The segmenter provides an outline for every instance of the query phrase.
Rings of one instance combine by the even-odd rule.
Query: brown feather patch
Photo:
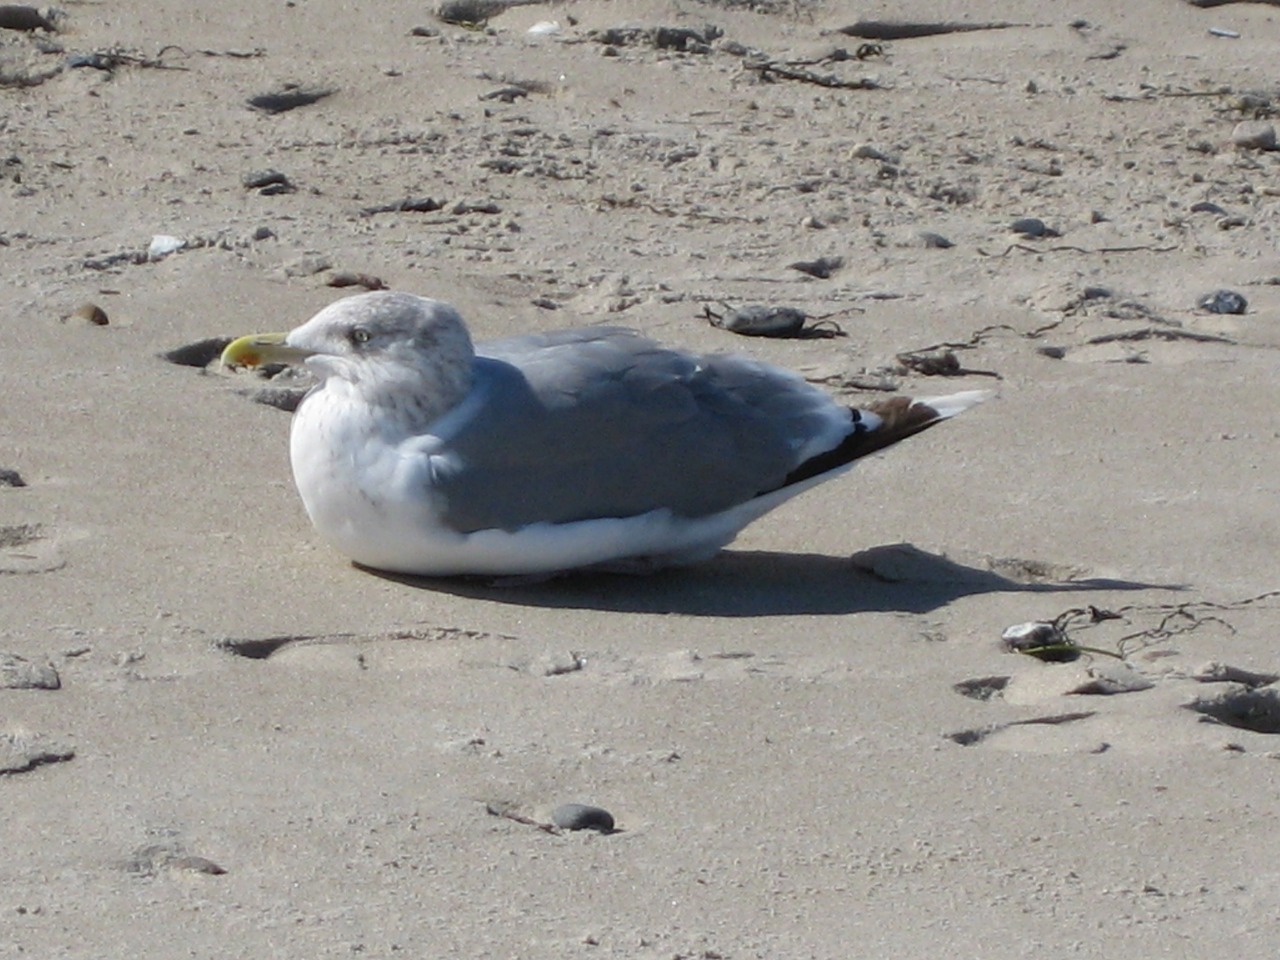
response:
[[[883,419],[881,425],[874,429],[860,429],[849,435],[840,445],[801,464],[786,477],[783,486],[801,482],[878,451],[925,430],[945,419],[937,410],[925,403],[906,396],[896,396],[868,404],[864,410]],[[856,408],[849,409],[855,423],[861,419],[861,412]]]

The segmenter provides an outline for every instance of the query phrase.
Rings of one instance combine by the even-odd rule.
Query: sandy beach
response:
[[[72,0],[35,30],[0,29],[0,768],[0,957],[906,958],[1273,957],[1280,948],[1280,648],[1280,397],[1280,152],[1275,149],[1280,8],[1264,4],[966,2],[577,1],[493,9],[487,24],[444,23],[429,2]],[[795,370],[849,401],[989,388],[996,397],[769,514],[711,563],[645,577],[579,576],[523,586],[386,576],[355,567],[316,538],[289,475],[287,398],[297,379],[220,370],[216,353],[232,336],[295,326],[335,299],[381,285],[455,303],[479,339],[589,324],[622,324],[689,350],[743,352]],[[836,337],[744,338],[707,321],[745,304],[795,308]],[[1066,663],[1009,652],[1001,634],[1038,620],[1084,651]],[[614,833],[557,829],[551,814],[564,803],[598,804],[615,818]]]

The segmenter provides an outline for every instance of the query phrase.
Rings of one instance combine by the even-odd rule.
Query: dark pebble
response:
[[[265,169],[247,172],[242,178],[242,185],[249,189],[260,189],[272,186],[283,186],[292,188],[292,184],[284,173],[274,169]]]
[[[1037,348],[1036,352],[1042,356],[1052,359],[1064,359],[1067,353],[1066,348],[1054,345],[1045,345]]]
[[[38,29],[52,32],[55,28],[54,24],[37,9],[27,5],[7,5],[0,5],[0,28],[21,31],[32,31]]]
[[[1010,231],[1028,238],[1039,238],[1049,236],[1057,236],[1056,232],[1051,230],[1041,219],[1033,217],[1026,217],[1015,220],[1010,226]]]
[[[282,91],[257,95],[247,101],[249,106],[269,114],[277,114],[313,104],[333,94],[333,89],[306,90],[298,88],[287,88]]]
[[[605,833],[614,832],[614,817],[607,811],[601,808],[583,804],[571,803],[562,805],[553,811],[551,817],[553,823],[562,829],[574,831],[586,829],[593,829]]]
[[[922,231],[917,235],[926,249],[949,249],[954,246],[953,242],[940,234],[930,231]]]
[[[708,313],[708,318],[711,325],[745,336],[794,337],[803,329],[807,317],[802,311],[791,307],[775,307],[757,304],[753,304],[729,310],[723,315]]]
[[[1222,314],[1244,314],[1247,308],[1247,300],[1241,294],[1228,290],[1219,290],[1201,297],[1197,302],[1197,306],[1202,309],[1211,313]]]
[[[819,279],[827,279],[844,265],[844,258],[838,257],[823,257],[810,261],[800,261],[789,264],[789,268]]]
[[[27,484],[16,470],[4,468],[0,468],[0,487],[25,487]]]
[[[1228,212],[1224,208],[1214,203],[1206,201],[1194,203],[1189,209],[1191,213],[1211,213],[1217,215],[1224,215]]]

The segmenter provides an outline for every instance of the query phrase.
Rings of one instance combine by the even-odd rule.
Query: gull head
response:
[[[224,366],[256,366],[269,363],[305,364],[325,384],[332,380],[357,393],[367,403],[413,413],[418,418],[434,419],[460,401],[471,387],[474,348],[459,312],[446,303],[406,293],[378,291],[346,298],[329,305],[305,323],[286,334],[252,334],[233,341],[221,354]]]

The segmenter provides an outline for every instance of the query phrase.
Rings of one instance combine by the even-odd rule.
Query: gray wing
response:
[[[828,442],[834,448],[854,426],[848,411],[795,375],[740,357],[692,355],[667,349],[626,329],[594,328],[491,342],[478,347],[476,394],[438,425],[444,449],[431,459],[431,483],[449,525],[464,532],[487,528],[513,529],[528,523],[629,516],[664,507],[691,518],[714,513],[783,485],[819,436],[840,433]],[[847,431],[839,427],[840,415],[850,419]]]

